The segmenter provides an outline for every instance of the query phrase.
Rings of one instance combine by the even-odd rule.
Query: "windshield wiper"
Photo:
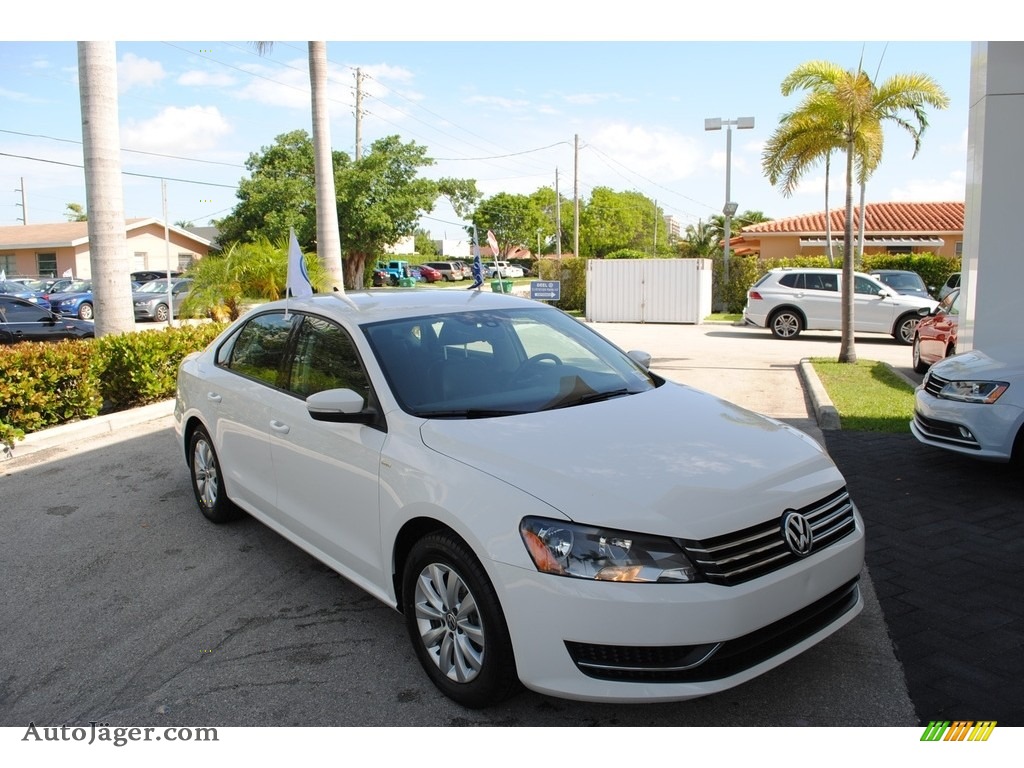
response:
[[[602,401],[629,394],[631,393],[627,387],[617,389],[598,392],[594,391],[576,394],[570,393],[570,395],[554,401],[545,406],[542,410],[551,410]]]
[[[452,409],[450,410],[441,410],[417,412],[415,415],[422,418],[464,418],[469,419],[498,417],[514,415],[521,415],[525,411],[513,410],[483,409]]]

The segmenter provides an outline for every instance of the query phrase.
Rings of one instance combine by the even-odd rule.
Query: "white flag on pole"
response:
[[[69,268],[62,273],[62,277],[67,278],[73,278],[73,268]]]
[[[0,270],[0,282],[4,282],[6,281],[6,277],[5,270]]]
[[[290,232],[287,279],[287,292],[291,297],[298,298],[308,297],[314,295],[304,258],[300,248],[293,227]]]

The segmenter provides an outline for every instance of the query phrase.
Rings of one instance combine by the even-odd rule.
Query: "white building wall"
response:
[[[1021,149],[1020,131],[1024,121],[1024,42],[978,42],[973,44],[972,53],[964,243],[962,262],[962,295],[958,351],[989,348],[995,345],[1020,340],[1020,330],[1009,319],[1011,309],[1018,305],[1024,277],[1024,248],[1019,230],[1020,209],[1024,196],[1024,154]]]

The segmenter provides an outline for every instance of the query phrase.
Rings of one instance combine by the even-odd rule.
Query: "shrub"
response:
[[[560,300],[554,305],[566,312],[585,312],[586,298],[586,269],[587,259],[582,257],[571,257],[558,260],[545,259],[538,261],[539,277],[544,280],[555,280],[560,281]]]

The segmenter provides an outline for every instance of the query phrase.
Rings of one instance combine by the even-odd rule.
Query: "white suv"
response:
[[[744,317],[745,323],[768,328],[779,338],[795,338],[802,330],[841,330],[842,270],[825,268],[776,268],[763,275],[748,291]],[[935,308],[937,302],[932,299],[900,294],[865,273],[855,272],[854,277],[854,332],[890,333],[898,342],[909,345],[913,342],[914,330],[921,317]]]

